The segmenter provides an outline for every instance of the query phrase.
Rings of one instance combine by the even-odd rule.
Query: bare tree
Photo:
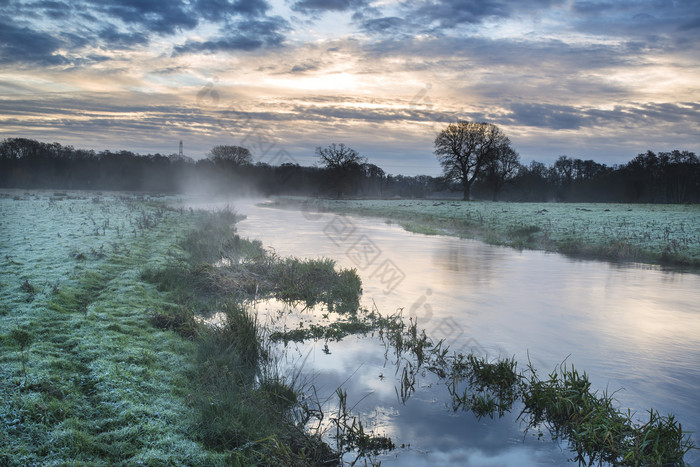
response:
[[[338,145],[333,143],[325,148],[317,147],[316,149],[316,153],[327,168],[332,169],[348,169],[360,167],[367,161],[365,157],[359,155],[357,151],[341,143]]]
[[[507,183],[511,182],[515,177],[520,166],[519,155],[508,143],[497,146],[493,152],[492,157],[488,160],[486,168],[486,180],[493,190],[493,201],[497,200],[499,194]]]
[[[253,158],[249,149],[240,146],[220,145],[213,147],[208,155],[208,157],[213,161],[217,163],[223,163],[235,166],[239,166],[252,165]]]
[[[576,175],[576,166],[573,158],[563,155],[562,154],[555,162],[553,166],[560,179],[561,183],[568,185],[572,182]]]
[[[463,189],[463,200],[470,200],[471,185],[474,181],[483,171],[490,158],[494,157],[495,150],[504,145],[509,145],[510,141],[496,125],[482,122],[471,122],[462,121],[449,125],[437,135],[434,143],[435,147],[435,153],[442,167],[445,178],[460,183]]]

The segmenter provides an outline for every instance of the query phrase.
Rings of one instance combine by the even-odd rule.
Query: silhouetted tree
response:
[[[675,150],[669,153],[661,153],[668,156],[668,165],[666,166],[664,175],[666,180],[666,198],[668,202],[675,203],[686,203],[693,199],[692,192],[694,187],[696,192],[700,184],[700,160],[693,152]]]
[[[316,148],[316,153],[319,157],[321,162],[326,168],[328,175],[328,182],[339,198],[345,193],[356,193],[358,189],[360,179],[364,176],[363,165],[367,163],[367,159],[361,155],[355,150],[342,144],[333,143],[325,148],[319,147]]]
[[[345,146],[343,143],[339,144],[333,143],[325,148],[319,147],[316,148],[316,153],[325,167],[329,169],[349,169],[356,168],[367,162],[367,159],[359,154],[356,150]]]
[[[503,144],[496,147],[486,165],[485,172],[486,183],[490,186],[493,192],[493,201],[497,200],[499,194],[507,183],[512,182],[520,166],[519,155],[509,144]]]
[[[252,165],[253,159],[250,150],[244,147],[227,145],[220,145],[212,148],[208,156],[213,161],[218,164],[223,164],[229,166],[239,167],[243,166]]]
[[[364,190],[366,194],[371,194],[375,193],[381,195],[385,176],[384,170],[374,164],[368,163],[362,164],[362,167],[366,181],[366,185]]]
[[[461,184],[463,191],[463,200],[470,200],[472,182],[480,175],[491,157],[495,157],[494,153],[500,146],[508,146],[510,142],[503,132],[495,125],[487,123],[481,123],[461,121],[449,125],[438,134],[434,142],[435,149],[434,151],[443,169],[444,176]]]
[[[533,161],[527,166],[520,165],[519,169],[513,184],[518,194],[518,199],[525,201],[547,201],[553,197],[553,192],[549,177],[550,169],[543,162]]]

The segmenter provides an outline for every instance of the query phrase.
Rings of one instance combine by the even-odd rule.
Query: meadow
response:
[[[247,307],[246,296],[267,294],[312,304],[319,300],[337,309],[353,305],[359,295],[359,279],[350,271],[337,271],[332,260],[306,261],[270,256],[259,243],[238,237],[233,226],[238,218],[230,211],[210,213],[168,207],[169,198],[128,194],[44,192],[13,192],[0,195],[0,363],[0,447],[0,465],[138,465],[303,465],[339,462],[340,456],[321,440],[322,433],[309,433],[293,412],[300,389],[279,377],[262,328]],[[217,327],[205,324],[202,317],[215,312],[224,315]],[[225,258],[226,265],[212,266]]]
[[[613,261],[630,261],[693,269],[700,267],[700,205],[573,203],[541,203],[473,202],[438,200],[347,200],[280,198],[269,204],[279,207],[294,207],[309,211],[328,211],[378,217],[399,223],[407,230],[417,233],[451,235],[480,240],[493,245],[502,245],[522,249],[544,250],[581,258],[595,258]]]
[[[2,422],[0,463],[10,465],[81,463],[104,465],[126,461],[138,463],[197,461],[216,463],[217,456],[202,449],[197,442],[188,437],[185,429],[192,412],[185,403],[192,363],[187,356],[193,351],[193,343],[147,325],[151,313],[165,304],[156,289],[139,279],[141,265],[163,263],[172,247],[172,229],[176,223],[192,228],[196,217],[163,210],[142,197],[87,195],[40,192],[5,194],[0,201],[2,240],[0,279],[1,390],[3,395],[0,410]]]
[[[239,237],[234,227],[239,218],[233,211],[206,212],[172,207],[177,199],[150,195],[58,192],[0,192],[0,379],[1,465],[135,465],[329,465],[361,461],[372,463],[375,455],[395,448],[391,439],[368,430],[347,404],[348,394],[340,388],[336,391],[337,409],[328,409],[306,388],[279,374],[273,350],[275,342],[295,340],[339,340],[351,334],[378,335],[398,355],[406,355],[400,390],[404,403],[411,395],[415,382],[427,369],[447,386],[454,410],[471,411],[476,417],[496,417],[517,409],[530,430],[545,430],[568,441],[574,460],[583,463],[603,460],[631,465],[660,461],[680,462],[694,444],[673,416],[664,417],[650,409],[648,422],[641,425],[613,406],[609,395],[593,390],[586,376],[564,366],[541,380],[533,367],[519,372],[513,360],[491,360],[453,353],[398,314],[387,316],[359,307],[362,284],[354,269],[338,269],[333,260],[284,258],[264,248],[260,242]],[[317,324],[273,332],[262,325],[249,303],[268,298],[325,312]],[[216,326],[205,319],[216,314]]]

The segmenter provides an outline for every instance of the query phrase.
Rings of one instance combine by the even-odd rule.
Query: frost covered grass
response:
[[[164,263],[173,252],[173,238],[180,229],[195,223],[197,217],[184,212],[168,211],[144,199],[70,193],[59,197],[41,192],[0,197],[2,241],[0,245],[0,338],[0,386],[1,398],[0,464],[18,465],[87,463],[91,465],[135,464],[222,464],[223,455],[203,448],[188,430],[193,414],[186,402],[192,365],[193,342],[148,325],[149,314],[165,305],[157,289],[139,279],[142,265]]]
[[[301,207],[306,210],[320,210],[380,217],[396,221],[409,231],[426,234],[446,234],[481,240],[487,243],[525,249],[537,249],[562,253],[572,256],[637,262],[696,268],[700,267],[700,205],[593,204],[478,202],[423,200],[304,200],[282,198],[270,204],[279,207]]]
[[[232,227],[235,217],[230,211],[212,214],[166,208],[162,200],[142,196],[71,193],[0,193],[1,244],[0,295],[0,408],[0,465],[60,464],[119,465],[301,465],[338,463],[338,455],[317,435],[306,433],[290,411],[297,402],[297,391],[278,377],[263,338],[265,331],[241,301],[248,293],[242,284],[275,284],[274,267],[255,276],[249,268],[256,264],[285,264],[287,282],[298,276],[295,271],[317,271],[301,262],[271,260],[259,243],[238,238]],[[226,316],[217,327],[207,326],[195,317],[215,310]]]
[[[297,403],[296,390],[277,376],[262,337],[265,331],[241,301],[250,293],[276,293],[288,299],[340,303],[357,301],[359,278],[349,272],[336,274],[332,261],[295,261],[271,257],[258,243],[239,238],[234,231],[235,215],[227,211],[211,214],[166,208],[162,200],[142,196],[75,193],[12,193],[0,196],[1,229],[0,312],[0,422],[0,464],[179,465],[303,465],[338,462],[338,455],[316,435],[310,435],[292,419],[291,407]],[[217,327],[206,326],[195,317],[216,310],[225,316]],[[303,286],[331,273],[328,292]],[[339,287],[347,292],[346,300],[333,292]]]

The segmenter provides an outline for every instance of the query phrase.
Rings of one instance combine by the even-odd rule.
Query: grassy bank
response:
[[[165,264],[170,254],[181,254],[172,243],[178,232],[196,224],[196,216],[163,209],[150,201],[128,196],[112,197],[42,193],[14,195],[0,199],[2,239],[0,279],[0,387],[1,395],[0,465],[88,464],[93,465],[136,464],[217,464],[223,459],[220,454],[206,449],[191,435],[192,408],[186,404],[195,343],[149,325],[149,316],[167,305],[156,288],[139,280],[143,264]]]
[[[4,394],[0,406],[0,465],[56,464],[123,465],[336,465],[344,453],[327,445],[326,429],[308,430],[311,398],[302,397],[301,389],[278,375],[267,341],[267,332],[247,306],[251,300],[270,297],[311,307],[321,303],[331,313],[356,314],[362,284],[353,270],[336,270],[334,261],[281,258],[265,250],[259,242],[240,238],[233,229],[237,217],[232,212],[207,213],[167,208],[161,199],[139,196],[41,192],[6,194],[0,198],[2,266],[0,273],[0,391]],[[359,452],[386,439],[357,431],[356,419],[341,406],[333,419],[343,435],[336,437],[342,450]],[[216,326],[204,321],[216,314]]]
[[[476,239],[495,245],[503,245],[521,249],[545,250],[582,258],[593,258],[615,261],[633,261],[677,267],[700,268],[700,205],[657,205],[481,202],[418,200],[306,200],[285,198],[269,203],[273,207],[300,208],[310,212],[325,211],[380,217],[397,222],[409,231],[426,234],[444,234]]]
[[[199,441],[212,451],[229,453],[228,462],[237,465],[332,465],[340,462],[341,454],[325,444],[323,430],[308,430],[302,399],[302,389],[278,375],[267,341],[267,330],[258,324],[256,314],[247,307],[256,299],[273,297],[286,302],[312,307],[321,304],[328,310],[353,315],[357,309],[362,284],[353,270],[336,270],[334,262],[326,259],[306,260],[279,257],[263,249],[260,243],[240,238],[232,228],[236,216],[225,210],[209,216],[201,227],[188,233],[180,243],[189,256],[174,259],[164,266],[144,269],[142,276],[173,300],[178,306],[153,315],[152,323],[161,328],[175,331],[184,337],[194,338],[196,345],[193,385],[188,402],[195,412],[195,432]],[[204,324],[203,320],[214,315],[216,324]]]

